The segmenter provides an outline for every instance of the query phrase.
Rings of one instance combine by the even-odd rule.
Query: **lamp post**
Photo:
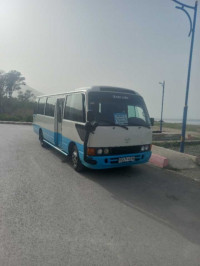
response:
[[[162,120],[163,116],[163,111],[164,97],[165,82],[166,81],[160,82],[159,83],[162,87],[163,88],[162,93],[162,98],[161,113],[160,127],[160,131],[162,134],[162,128],[163,118]]]
[[[182,10],[187,16],[189,20],[190,24],[190,30],[188,36],[189,38],[191,34],[191,38],[190,53],[189,58],[188,71],[186,88],[185,103],[183,114],[182,128],[181,139],[180,148],[180,152],[184,152],[185,135],[186,129],[187,116],[188,104],[189,87],[190,83],[191,66],[192,62],[192,58],[194,41],[195,30],[196,22],[196,18],[198,1],[195,1],[195,6],[192,6],[184,4],[179,1],[175,0],[171,0],[174,2],[178,4],[180,6],[176,6],[176,8]],[[186,9],[190,9],[194,11],[193,23],[190,15]]]

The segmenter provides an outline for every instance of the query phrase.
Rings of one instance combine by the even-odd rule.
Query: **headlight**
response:
[[[102,149],[97,149],[97,153],[98,155],[102,155],[103,151]]]
[[[109,149],[107,148],[104,149],[104,153],[105,155],[109,154]]]
[[[145,151],[145,146],[141,146],[141,151]]]
[[[149,149],[149,145],[145,145],[145,150],[148,151]]]
[[[150,147],[149,145],[144,145],[142,146],[141,147],[141,151],[147,151],[151,148]]]

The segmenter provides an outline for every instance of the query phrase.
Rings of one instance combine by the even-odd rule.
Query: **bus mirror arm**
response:
[[[86,122],[85,127],[86,132],[88,132],[94,134],[94,132],[96,128],[98,125],[98,123],[94,121],[92,122]]]
[[[97,161],[92,159],[89,159],[87,156],[87,146],[90,133],[93,133],[93,131],[90,131],[86,129],[86,133],[84,143],[84,161],[90,164],[94,164],[93,165],[97,164]],[[87,121],[86,125],[88,123]],[[88,127],[90,130],[89,126]]]

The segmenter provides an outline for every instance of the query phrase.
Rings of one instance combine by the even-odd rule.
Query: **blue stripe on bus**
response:
[[[69,147],[70,142],[74,142],[76,145],[79,152],[79,156],[82,162],[84,159],[84,154],[83,156],[84,150],[84,145],[74,141],[66,137],[59,133],[55,132],[52,131],[39,126],[35,124],[33,124],[33,128],[35,133],[39,134],[39,129],[41,128],[43,132],[43,136],[45,140],[46,140],[52,144],[58,147],[57,142],[60,143],[62,143],[62,147],[60,147],[64,152],[69,153],[68,147]]]
[[[129,166],[139,164],[148,162],[151,156],[151,151],[147,151],[149,152],[145,152],[134,154],[127,154],[111,156],[100,156],[88,157],[90,158],[97,161],[97,165],[93,165],[89,164],[84,161],[82,163],[89,168],[96,169],[100,169],[113,168]],[[135,159],[135,161],[128,162],[118,163],[119,158],[124,158],[126,157],[134,157]]]
[[[39,126],[35,124],[33,124],[34,132],[38,133],[39,135],[39,131],[40,127],[43,130],[44,138],[48,141],[50,142],[57,147],[55,140],[57,141],[57,137],[58,135],[58,139],[62,144],[62,148],[61,148],[64,152],[69,153],[68,149],[70,142],[74,142],[76,145],[79,152],[79,156],[82,163],[84,165],[89,168],[96,169],[116,168],[119,167],[134,165],[148,162],[151,156],[151,151],[134,154],[113,155],[111,156],[99,156],[89,157],[89,158],[97,161],[97,164],[94,165],[86,163],[84,160],[84,145],[76,142],[64,136],[63,136],[59,133],[55,132],[42,128]],[[134,157],[135,161],[128,162],[118,163],[119,158],[124,158],[127,157]]]
[[[35,133],[39,135],[39,131],[40,127],[38,125],[34,124],[33,125],[33,129]]]
[[[55,137],[56,133],[52,131],[48,130],[44,128],[43,129],[43,135],[44,139],[45,139],[50,142],[50,143],[55,144]]]
[[[42,127],[43,135],[44,139],[45,139],[49,142],[55,145],[56,143],[57,138],[56,134],[57,133],[50,130],[43,128]],[[35,124],[33,124],[33,128],[35,133],[39,134],[39,130],[41,127]]]

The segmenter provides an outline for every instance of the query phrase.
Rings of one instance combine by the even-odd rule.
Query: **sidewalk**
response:
[[[200,165],[199,158],[196,157],[188,154],[177,152],[172,150],[157,146],[153,145],[152,148],[152,155],[150,159],[150,163],[156,166],[163,168],[174,170],[183,174],[197,181],[200,181]]]

